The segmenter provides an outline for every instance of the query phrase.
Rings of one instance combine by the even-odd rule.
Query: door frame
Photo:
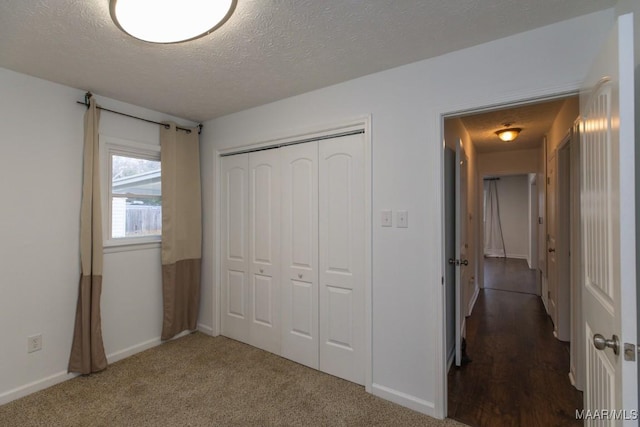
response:
[[[328,136],[350,131],[363,130],[364,154],[364,185],[365,203],[364,212],[365,234],[364,253],[365,264],[364,273],[365,303],[365,318],[364,322],[365,336],[365,391],[372,393],[372,290],[372,184],[371,115],[365,115],[337,122],[322,124],[308,128],[298,129],[284,129],[275,137],[238,146],[232,148],[216,149],[214,155],[214,173],[215,181],[213,198],[214,202],[215,221],[214,244],[214,288],[212,305],[214,326],[213,331],[214,336],[220,335],[221,330],[221,293],[222,273],[220,257],[222,253],[221,248],[221,198],[222,194],[221,183],[221,161],[222,155],[240,152],[246,150],[265,149],[282,145],[296,141],[316,138],[321,139]]]
[[[531,94],[525,92],[507,99],[499,100],[493,103],[444,106],[439,109],[435,119],[439,127],[441,144],[439,166],[441,219],[440,224],[441,277],[443,286],[446,272],[447,263],[445,247],[446,240],[445,225],[446,220],[444,207],[445,203],[445,173],[444,168],[446,143],[444,123],[446,119],[488,112],[566,98],[579,95],[579,82],[567,83],[565,87],[557,87]],[[434,408],[436,417],[445,418],[448,412],[448,357],[446,343],[446,293],[444,287],[440,286],[440,293],[436,310],[436,317],[438,324],[436,328],[440,335],[435,344],[436,356],[436,372],[441,372],[436,377]],[[480,219],[481,215],[476,215],[475,227],[477,236],[482,225]],[[477,247],[474,255],[476,263],[481,262],[480,255],[481,251]],[[478,172],[478,189],[480,185],[482,176]],[[478,277],[479,289],[483,280]],[[478,202],[479,198],[480,190],[478,190]]]
[[[571,321],[573,314],[574,305],[571,299],[571,284],[572,260],[570,256],[571,240],[571,232],[570,227],[576,219],[571,217],[571,152],[574,142],[573,129],[569,129],[566,135],[556,149],[556,190],[555,194],[556,212],[556,238],[557,272],[556,282],[557,292],[558,323],[563,325],[554,325],[558,340],[571,342]],[[561,284],[564,280],[566,287],[561,288]]]

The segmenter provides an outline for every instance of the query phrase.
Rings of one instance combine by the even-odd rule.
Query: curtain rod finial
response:
[[[93,95],[90,91],[87,91],[85,94],[85,104],[88,108],[89,105],[89,102]]]

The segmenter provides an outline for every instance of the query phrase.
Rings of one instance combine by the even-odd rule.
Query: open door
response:
[[[468,214],[467,209],[467,174],[468,160],[461,140],[459,139],[456,144],[455,183],[455,216],[456,220],[455,229],[455,314],[455,360],[456,366],[461,366],[462,360],[462,327],[465,317],[466,307],[463,306],[465,299],[463,295],[467,288],[465,285],[468,281],[465,274],[468,266],[467,253],[467,233],[466,226]]]
[[[586,360],[584,403],[586,425],[637,425],[638,393],[636,351],[636,264],[635,241],[634,121],[633,18],[631,14],[618,17],[618,22],[598,54],[583,86],[580,97],[580,111],[583,122],[581,137],[581,211],[583,266],[583,306]]]

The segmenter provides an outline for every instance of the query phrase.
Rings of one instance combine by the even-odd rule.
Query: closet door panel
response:
[[[249,280],[248,237],[248,154],[243,154],[221,158],[221,184],[222,190],[221,205],[222,255],[221,266],[222,270],[221,279],[221,331],[223,335],[247,343],[249,338],[248,304]]]
[[[317,166],[318,142],[313,142],[281,148],[282,206],[282,339],[282,356],[315,369],[319,368],[318,338],[318,171]]]
[[[250,310],[250,344],[273,353],[280,354],[280,264],[280,165],[278,149],[249,153],[249,238],[250,278],[249,306]]]
[[[364,229],[364,143],[362,135],[354,135],[323,141],[319,146],[319,199],[320,335],[320,370],[356,383],[364,384]]]

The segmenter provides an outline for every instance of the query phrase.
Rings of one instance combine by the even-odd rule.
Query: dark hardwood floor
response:
[[[467,353],[472,362],[459,368],[453,366],[448,374],[449,417],[473,426],[565,426],[582,425],[575,418],[575,411],[582,408],[582,394],[571,385],[568,377],[569,367],[569,345],[554,338],[552,322],[545,312],[541,299],[537,296],[522,290],[535,290],[535,274],[531,277],[527,276],[528,268],[524,262],[526,272],[518,271],[517,263],[491,270],[494,277],[490,279],[502,289],[486,289],[481,291],[471,317],[467,318]],[[516,291],[504,291],[510,287]],[[522,282],[532,280],[534,284]]]
[[[484,267],[485,289],[494,289],[533,294],[537,293],[536,271],[528,268],[527,260],[522,259],[484,258]]]

